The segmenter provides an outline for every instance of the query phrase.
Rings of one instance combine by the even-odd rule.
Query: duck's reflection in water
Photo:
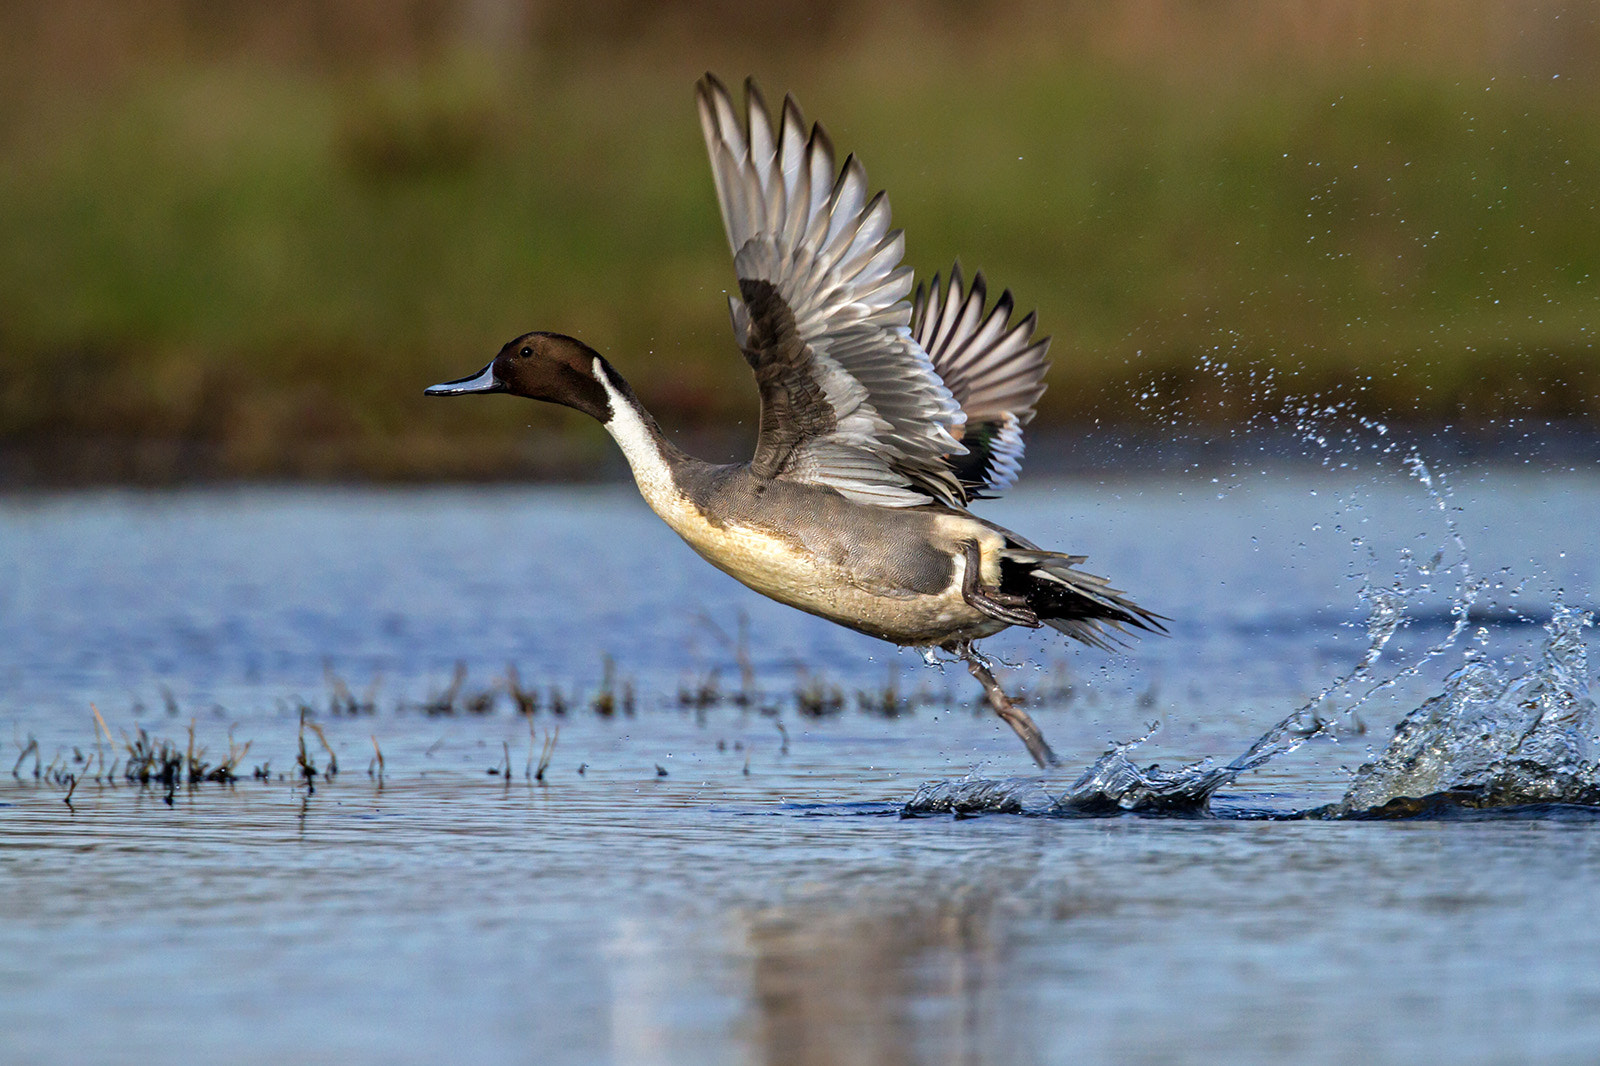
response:
[[[990,896],[976,893],[871,912],[786,907],[750,915],[746,939],[752,952],[750,1041],[759,1061],[776,1064],[817,1064],[974,1063],[993,1055],[995,1031],[1004,1027],[993,1006],[996,979],[1004,966],[1005,938]]]
[[[636,1062],[725,1061],[827,1066],[978,1063],[1028,1057],[1039,1027],[1029,1024],[1027,983],[1008,980],[1017,951],[1025,948],[1031,920],[993,890],[972,886],[945,890],[932,897],[798,902],[730,911],[719,936],[694,936],[688,928],[634,920],[612,944],[609,963],[613,997],[612,1046],[617,1059]],[[1043,919],[1070,920],[1083,908],[1063,899]]]
[[[613,998],[613,1050],[618,1061],[767,1063],[776,1066],[955,1064],[1045,1060],[1091,1032],[1073,1035],[1069,1004],[1095,998],[1104,975],[1106,936],[1123,937],[1124,888],[1082,868],[1070,873],[1045,862],[1045,854],[1014,838],[977,862],[927,866],[875,864],[791,881],[780,901],[725,904],[687,920],[638,915],[609,953]]]

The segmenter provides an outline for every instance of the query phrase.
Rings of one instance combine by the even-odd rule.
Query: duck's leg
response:
[[[1059,765],[1058,759],[1029,715],[1013,703],[1006,695],[995,678],[986,659],[978,653],[971,641],[959,641],[947,647],[965,661],[971,673],[983,686],[990,706],[1019,736],[1040,768],[1047,768]]]
[[[964,547],[965,557],[962,584],[963,599],[971,606],[989,616],[1012,625],[1039,628],[1042,624],[1023,596],[1003,592],[999,589],[983,586],[981,579],[981,551],[976,540],[967,540]]]

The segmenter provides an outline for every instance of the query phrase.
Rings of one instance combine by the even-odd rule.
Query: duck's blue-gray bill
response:
[[[461,379],[431,386],[425,390],[425,395],[435,396],[474,393],[487,393],[505,391],[505,386],[494,378],[492,362],[478,373]]]

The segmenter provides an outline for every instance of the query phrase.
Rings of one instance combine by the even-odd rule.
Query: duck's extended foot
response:
[[[983,685],[989,704],[996,714],[1012,728],[1023,742],[1039,767],[1048,768],[1059,765],[1058,759],[1029,715],[1008,698],[994,677],[986,659],[977,652],[971,641],[961,641],[947,647],[966,662],[972,675]]]
[[[962,586],[963,599],[971,606],[989,616],[1012,625],[1038,629],[1042,624],[1023,596],[1003,592],[998,589],[984,586],[981,582],[981,552],[977,541],[970,540],[965,543],[965,563]]]

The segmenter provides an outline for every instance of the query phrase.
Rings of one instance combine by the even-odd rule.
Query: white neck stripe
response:
[[[612,385],[600,362],[597,358],[592,371],[607,395],[612,415],[603,425],[619,445],[628,462],[641,493],[653,509],[664,516],[663,508],[676,505],[679,495],[664,457],[635,403]]]

